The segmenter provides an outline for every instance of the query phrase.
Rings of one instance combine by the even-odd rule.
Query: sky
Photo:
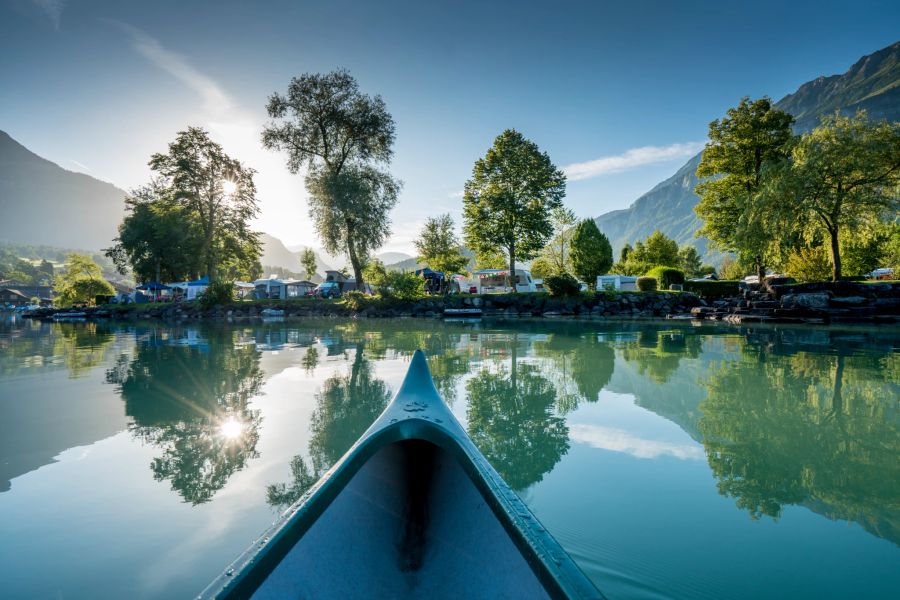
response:
[[[307,212],[303,176],[288,173],[283,155],[262,149],[258,136],[267,119],[265,104],[271,93],[283,93],[294,75],[346,68],[356,77],[363,92],[382,96],[396,123],[395,155],[389,170],[405,184],[393,217],[393,234],[383,250],[413,253],[412,242],[426,217],[449,211],[460,224],[463,187],[477,161],[504,129],[514,128],[539,145],[568,176],[566,204],[583,218],[626,207],[680,167],[703,146],[709,122],[746,95],[778,99],[815,77],[843,72],[861,57],[900,39],[900,2],[788,2],[564,1],[467,2],[463,0],[403,2],[360,0],[234,2],[229,0],[204,1],[0,0],[0,128],[31,150],[69,170],[83,172],[128,189],[149,181],[148,159],[188,126],[202,126],[234,157],[255,169],[261,213],[255,226],[291,245],[319,245]]]

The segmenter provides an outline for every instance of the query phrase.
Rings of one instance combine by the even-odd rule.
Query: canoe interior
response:
[[[483,496],[454,456],[431,442],[419,439],[393,442],[378,450],[355,474],[315,522],[255,591],[252,598],[427,598],[431,600],[446,598],[546,598],[550,597]]]

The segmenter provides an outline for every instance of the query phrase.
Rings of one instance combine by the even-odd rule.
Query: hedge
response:
[[[739,288],[739,282],[735,280],[704,280],[700,281],[685,281],[682,288],[687,292],[692,292],[703,298],[717,299],[736,296],[740,293]]]
[[[646,292],[651,292],[657,290],[657,279],[654,277],[647,276],[643,277],[638,277],[636,281],[636,286],[639,291]]]
[[[544,286],[552,297],[571,296],[575,296],[579,295],[581,290],[579,282],[571,275],[566,273],[551,276],[544,279]]]
[[[682,284],[685,280],[684,272],[679,269],[665,266],[657,266],[648,271],[644,276],[657,279],[659,288],[663,290],[669,289],[669,286],[673,284]]]

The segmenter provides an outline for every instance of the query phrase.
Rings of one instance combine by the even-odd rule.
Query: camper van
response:
[[[513,291],[509,283],[509,269],[484,269],[473,273],[476,283],[477,293],[507,293]],[[515,291],[520,292],[533,292],[537,291],[536,284],[529,271],[522,269],[515,269]]]

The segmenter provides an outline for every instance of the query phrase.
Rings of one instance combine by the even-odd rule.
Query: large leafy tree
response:
[[[462,249],[454,229],[454,223],[450,214],[444,214],[436,217],[428,217],[423,227],[419,237],[414,243],[418,254],[417,260],[434,270],[446,273],[455,273],[464,270],[470,259],[462,253]]]
[[[466,244],[479,255],[490,255],[502,250],[506,255],[510,274],[512,278],[516,259],[527,260],[533,258],[544,246],[552,233],[551,212],[561,206],[565,191],[565,175],[554,166],[546,152],[541,152],[537,145],[523,137],[521,133],[510,129],[499,135],[485,157],[476,161],[472,178],[465,184],[464,199],[464,237]]]
[[[198,231],[198,256],[212,282],[222,275],[239,275],[252,276],[258,273],[261,245],[257,233],[250,229],[250,220],[258,214],[255,185],[253,181],[254,170],[243,166],[239,161],[228,156],[220,145],[211,140],[207,132],[200,128],[191,127],[178,133],[166,154],[158,153],[151,157],[150,166],[162,179],[162,185],[168,189],[174,203],[184,209],[191,223]]]
[[[702,267],[702,262],[698,251],[694,246],[686,245],[680,248],[678,252],[679,263],[679,267],[684,271],[686,276],[691,277],[695,277],[699,275]]]
[[[56,275],[54,279],[54,289],[57,295],[56,302],[64,307],[77,303],[84,303],[93,304],[96,296],[101,295],[113,295],[116,290],[102,277],[102,269],[87,254],[73,253],[68,255],[64,271]]]
[[[571,248],[571,259],[574,272],[579,279],[586,282],[591,289],[595,289],[598,276],[608,272],[613,263],[613,254],[611,245],[608,239],[598,228],[594,220],[590,218],[583,220],[576,226],[572,237]]]
[[[696,235],[708,237],[718,249],[734,252],[754,262],[761,282],[765,276],[765,264],[777,242],[774,219],[777,203],[768,194],[764,194],[764,173],[787,159],[792,136],[791,127],[794,120],[790,114],[774,108],[767,97],[752,101],[745,96],[737,106],[728,110],[725,117],[710,122],[708,140],[696,173],[701,181],[694,190],[701,198],[694,211],[705,223]]]
[[[401,184],[377,167],[387,165],[391,158],[396,126],[381,97],[363,94],[354,78],[344,69],[325,74],[305,74],[291,80],[286,95],[275,93],[270,97],[267,109],[272,121],[263,129],[262,142],[267,149],[284,151],[287,155],[287,167],[294,174],[307,167],[306,185],[310,195],[310,214],[327,252],[347,254],[359,285],[363,284],[363,267],[369,252],[381,245],[390,232],[388,213],[395,203]]]
[[[147,185],[133,190],[125,200],[127,213],[119,227],[119,233],[114,245],[104,253],[112,260],[119,272],[125,274],[130,266],[136,280],[141,282],[156,281],[179,281],[199,275],[204,266],[200,259],[199,244],[199,229],[189,210],[177,202],[163,180],[157,179]]]
[[[787,205],[792,212],[799,213],[801,223],[806,224],[806,235],[811,240],[819,236],[827,241],[831,256],[833,281],[842,277],[842,266],[840,236],[850,234],[856,236],[862,229],[874,227],[883,217],[895,218],[900,210],[898,191],[900,184],[900,123],[870,123],[862,110],[854,116],[832,115],[823,118],[820,126],[802,136],[794,147],[787,181],[792,202]]]

